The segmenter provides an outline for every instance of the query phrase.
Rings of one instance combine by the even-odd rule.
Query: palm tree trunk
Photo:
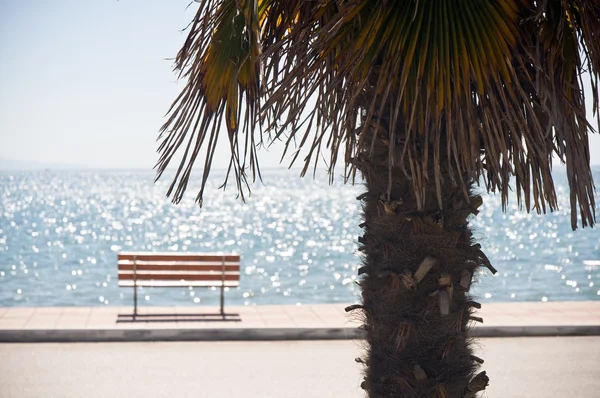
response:
[[[392,184],[389,197],[388,145],[382,140],[377,140],[371,160],[356,164],[366,181],[367,191],[363,194],[364,236],[359,239],[364,257],[364,265],[358,273],[364,276],[360,283],[362,291],[362,305],[348,306],[347,311],[362,313],[368,346],[366,356],[356,360],[365,364],[365,379],[362,385],[370,397],[391,397],[472,398],[487,385],[488,379],[484,371],[475,376],[475,372],[482,360],[472,355],[468,334],[470,321],[482,321],[472,313],[481,306],[473,301],[468,292],[473,275],[478,267],[486,265],[493,270],[479,246],[473,243],[467,220],[469,214],[476,214],[482,199],[470,193],[467,201],[463,190],[451,183],[449,176],[443,173],[441,189],[443,208],[439,208],[433,174],[429,179],[428,196],[423,207],[419,209],[410,183],[399,168],[392,168]],[[466,186],[471,187],[473,181],[465,179]]]

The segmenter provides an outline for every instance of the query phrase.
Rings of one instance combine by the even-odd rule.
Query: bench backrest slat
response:
[[[166,252],[162,253],[152,252],[138,253],[132,252],[118,253],[118,280],[156,280],[217,281],[240,281],[240,256],[235,254],[193,253],[182,253]]]
[[[118,254],[118,260],[133,260],[134,258],[138,261],[191,261],[214,262],[220,262],[224,260],[226,262],[240,262],[240,255],[234,254],[217,254],[211,253],[205,254],[166,252],[142,252],[138,253],[134,252],[124,252]]]
[[[231,275],[227,274],[223,275],[219,274],[190,274],[182,273],[162,274],[150,273],[152,274],[138,273],[135,277],[138,280],[174,280],[197,281],[219,281],[223,280],[228,281],[239,281],[239,274]],[[133,280],[135,275],[131,273],[129,274],[119,274],[119,280]]]
[[[137,271],[171,271],[175,269],[183,271],[216,271],[221,272],[223,268],[221,264],[209,263],[203,265],[200,263],[181,263],[173,262],[149,263],[143,262],[141,263],[136,263],[135,267]],[[119,271],[133,271],[134,267],[133,261],[119,262],[118,267]],[[223,269],[227,272],[240,272],[240,265],[225,265]]]

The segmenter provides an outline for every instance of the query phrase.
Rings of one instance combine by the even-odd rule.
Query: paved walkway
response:
[[[0,307],[0,341],[113,341],[162,340],[259,340],[282,339],[332,339],[360,337],[359,324],[344,312],[345,304],[329,304],[325,305],[226,307],[228,315],[224,319],[218,315],[218,309],[209,307],[143,307],[137,319],[133,320],[130,307]],[[478,314],[484,319],[484,325],[476,324],[474,333],[481,337],[565,335],[600,335],[600,301],[579,301],[575,302],[547,302],[497,303],[485,304]]]
[[[353,360],[364,352],[359,341],[265,341],[259,342],[177,342],[42,344],[0,344],[0,396],[8,398],[51,397],[63,398],[78,397],[200,397],[223,398],[251,397],[272,398],[336,397],[357,398],[366,396],[360,387],[362,366]],[[600,337],[546,337],[542,338],[513,338],[481,339],[476,346],[476,355],[486,360],[483,366],[490,378],[490,385],[483,396],[487,398],[589,398],[598,397],[600,369],[597,365],[600,354]]]

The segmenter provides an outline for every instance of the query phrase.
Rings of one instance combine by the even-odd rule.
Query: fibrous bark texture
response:
[[[472,398],[487,385],[488,379],[485,372],[475,373],[482,360],[474,356],[470,347],[469,326],[472,321],[482,321],[473,312],[481,306],[468,294],[473,276],[480,266],[486,266],[494,271],[479,245],[473,243],[467,220],[471,214],[476,214],[482,199],[469,191],[468,195],[442,171],[442,209],[435,195],[427,198],[424,207],[418,208],[410,183],[399,168],[389,168],[387,161],[388,145],[374,143],[371,159],[382,159],[381,164],[371,160],[358,165],[366,182],[367,191],[359,197],[363,201],[364,235],[359,240],[364,257],[364,266],[358,271],[361,275],[362,305],[346,308],[353,313],[362,313],[368,346],[366,356],[356,360],[365,364],[365,379],[362,385],[370,397],[391,397]],[[473,182],[465,177],[466,186],[471,187]],[[435,188],[426,192],[436,192]]]

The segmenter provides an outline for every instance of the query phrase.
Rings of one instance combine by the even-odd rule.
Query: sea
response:
[[[155,183],[152,171],[52,170],[26,171],[0,171],[0,306],[131,306],[132,288],[118,288],[117,253],[124,251],[229,252],[241,254],[241,287],[225,292],[226,303],[233,305],[257,305],[274,304],[297,305],[317,303],[355,302],[359,293],[357,270],[362,264],[356,240],[360,234],[360,202],[355,199],[364,189],[361,183],[344,184],[340,175],[331,185],[325,171],[301,179],[297,170],[263,170],[263,181],[252,184],[252,194],[242,202],[231,181],[223,191],[224,171],[214,171],[208,183],[202,209],[194,201],[200,175],[194,176],[183,202],[175,206],[165,195],[169,183],[168,178]],[[494,277],[486,270],[482,270],[471,290],[481,302],[600,300],[600,229],[571,230],[568,188],[564,168],[554,171],[560,210],[550,214],[529,214],[519,209],[514,196],[503,213],[499,196],[486,194],[483,189],[484,203],[478,216],[471,219],[475,235],[498,272]],[[142,306],[197,306],[218,304],[219,293],[210,289],[186,288],[141,288],[138,293]],[[600,181],[600,166],[593,169],[595,181]],[[595,208],[600,222],[600,208]]]

